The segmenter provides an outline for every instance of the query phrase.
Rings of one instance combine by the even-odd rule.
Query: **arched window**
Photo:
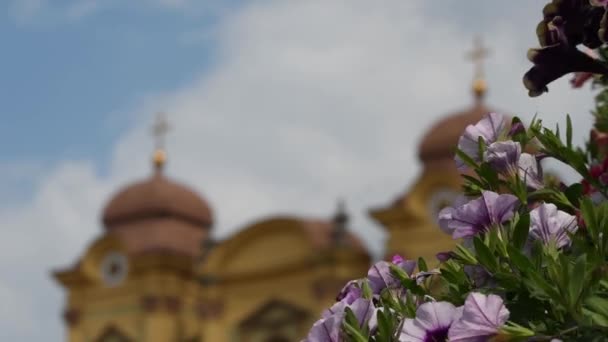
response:
[[[132,340],[122,333],[115,327],[111,326],[107,328],[104,331],[95,342],[132,342]]]
[[[308,311],[304,309],[283,301],[275,300],[271,300],[255,310],[238,325],[236,334],[237,340],[245,342],[287,342],[300,340],[308,330],[308,324],[310,320],[310,315]]]

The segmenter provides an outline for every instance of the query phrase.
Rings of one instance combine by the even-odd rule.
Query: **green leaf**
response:
[[[459,283],[459,279],[451,270],[445,269],[440,269],[441,275],[448,283],[453,284],[457,284]]]
[[[518,288],[521,282],[521,281],[518,277],[511,273],[507,273],[502,272],[494,274],[494,278],[505,288],[508,289],[514,289]]]
[[[608,318],[602,315],[588,309],[584,308],[582,309],[583,313],[591,318],[594,324],[596,324],[605,328],[608,328]]]
[[[426,264],[425,260],[421,257],[419,258],[418,259],[418,268],[420,272],[427,272],[428,270],[427,264]]]
[[[459,149],[456,149],[455,153],[464,163],[466,165],[473,169],[477,168],[477,163],[469,156],[466,153]]]
[[[539,290],[543,293],[549,298],[553,300],[557,303],[563,303],[563,298],[555,288],[545,279],[541,275],[534,271],[530,271],[527,275],[529,280],[534,284],[534,290]]]
[[[533,264],[528,257],[527,257],[518,249],[510,245],[506,247],[509,254],[510,259],[520,272],[525,274],[525,273],[536,270]]]
[[[471,184],[480,187],[482,187],[483,184],[480,182],[478,178],[464,174],[462,174],[461,177],[463,178]]]
[[[582,197],[583,189],[583,187],[581,183],[574,183],[565,190],[564,193],[566,197],[570,202],[572,205],[577,206],[579,205],[580,198]]]
[[[484,179],[489,185],[495,185],[499,183],[499,178],[498,174],[490,165],[486,163],[481,163],[477,171],[478,174],[480,178]]]
[[[595,209],[593,204],[589,198],[583,198],[580,203],[581,207],[581,211],[585,224],[590,235],[594,238],[598,235],[596,233],[597,231],[596,227],[597,223],[597,219]]]
[[[389,268],[391,272],[392,275],[396,277],[400,281],[404,279],[410,279],[410,276],[406,273],[404,269],[403,269],[397,265],[391,263],[390,265],[389,263]]]
[[[368,341],[367,335],[363,329],[359,326],[359,322],[355,315],[350,307],[346,307],[344,311],[345,313],[345,317],[343,322],[343,326],[345,329],[347,334],[351,337],[353,341],[362,342]]]
[[[508,336],[513,338],[517,338],[530,337],[535,335],[535,332],[529,329],[517,324],[513,322],[507,322],[506,324],[501,327],[499,331],[501,335],[504,334]]]
[[[528,212],[518,217],[519,218],[513,230],[513,237],[512,235],[513,246],[518,249],[522,249],[526,242],[528,237],[530,225],[530,217]]]
[[[416,283],[415,279],[400,279],[400,281],[403,287],[407,289],[412,293],[416,295],[422,296],[426,295],[426,291],[420,286]]]
[[[377,332],[378,341],[391,341],[391,337],[393,333],[393,327],[392,320],[386,317],[384,310],[377,310],[376,314],[378,323],[378,334]]]
[[[368,342],[368,338],[361,333],[359,329],[355,328],[351,323],[345,322],[344,321],[343,326],[345,328],[346,332],[352,340],[349,341],[364,342]],[[349,310],[348,307],[347,310]]]
[[[485,145],[484,137],[480,136],[478,138],[478,158],[479,160],[483,160]]]
[[[603,298],[598,296],[592,296],[594,297],[589,297],[585,302],[586,306],[591,309],[595,312],[602,315],[607,318],[608,318],[608,299]]]
[[[373,292],[371,288],[367,279],[364,279],[363,278],[361,287],[363,296],[366,299],[371,299],[373,295]]]
[[[491,251],[479,237],[474,237],[474,245],[478,261],[482,265],[488,269],[492,273],[496,272],[498,265],[497,261],[495,257]]]
[[[576,260],[571,274],[570,274],[568,286],[570,301],[572,308],[576,305],[583,289],[585,283],[586,255],[584,254],[579,256]]]
[[[456,246],[456,250],[454,252],[456,258],[461,260],[462,261],[466,264],[472,265],[476,265],[478,263],[477,260],[470,251],[460,244]]]

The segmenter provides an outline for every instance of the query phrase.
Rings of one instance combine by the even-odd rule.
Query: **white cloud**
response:
[[[47,3],[47,0],[14,0],[11,5],[11,13],[15,19],[19,23],[23,23],[27,22],[43,10]]]
[[[79,19],[89,15],[100,9],[100,2],[97,0],[84,0],[82,1],[76,2],[72,4],[66,8],[66,17],[73,19]]]
[[[15,276],[0,280],[0,298],[10,293],[36,329],[26,333],[1,320],[0,329],[14,340],[60,340],[61,292],[51,282],[47,271],[72,262],[99,231],[98,220],[103,203],[118,186],[150,173],[148,158],[151,145],[148,134],[149,114],[161,108],[169,112],[173,130],[169,138],[169,174],[201,191],[217,211],[216,235],[223,237],[250,221],[278,212],[317,216],[331,216],[336,198],[345,196],[354,219],[353,227],[377,253],[382,243],[383,233],[366,218],[366,209],[387,203],[406,188],[419,170],[415,148],[425,129],[447,112],[459,109],[470,102],[469,85],[472,67],[462,57],[474,33],[481,31],[495,53],[489,63],[490,103],[528,119],[537,111],[552,123],[569,111],[574,117],[580,143],[590,123],[591,94],[582,91],[572,92],[564,80],[551,86],[551,92],[538,99],[528,99],[520,78],[529,66],[524,51],[534,44],[534,25],[544,1],[527,2],[523,9],[508,2],[488,27],[471,27],[471,12],[443,13],[433,3],[406,1],[292,1],[257,1],[223,20],[215,31],[220,62],[212,71],[180,89],[147,100],[133,115],[140,124],[116,142],[108,175],[101,178],[90,161],[61,161],[38,179],[38,187],[31,201],[17,208],[0,209],[0,269]]]

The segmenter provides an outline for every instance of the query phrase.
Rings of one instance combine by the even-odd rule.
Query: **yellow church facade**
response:
[[[338,292],[348,280],[364,277],[373,261],[360,240],[348,228],[348,218],[341,205],[331,218],[310,218],[291,216],[266,217],[248,225],[226,240],[212,241],[211,234],[214,225],[213,212],[206,200],[186,186],[169,179],[163,172],[166,157],[161,145],[156,148],[153,173],[145,179],[120,189],[108,202],[102,214],[103,231],[73,264],[52,274],[67,292],[64,313],[67,342],[281,342],[301,340],[322,312],[333,303]],[[411,258],[422,256],[431,264],[435,263],[435,254],[452,248],[455,242],[438,228],[435,217],[440,209],[452,203],[459,192],[461,181],[453,161],[453,153],[459,137],[467,125],[476,122],[489,111],[482,103],[485,87],[476,82],[474,105],[469,109],[446,117],[429,130],[421,142],[417,153],[424,169],[409,190],[389,205],[370,210],[370,216],[387,231],[386,258],[398,254]]]

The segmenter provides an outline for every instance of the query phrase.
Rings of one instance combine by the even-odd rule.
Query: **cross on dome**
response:
[[[466,56],[468,60],[472,61],[474,65],[474,71],[473,90],[478,100],[480,100],[485,94],[487,87],[484,77],[484,73],[483,64],[484,60],[489,56],[491,51],[484,46],[481,37],[474,37],[473,46],[473,50],[469,51]]]
[[[154,139],[155,147],[153,158],[153,162],[156,170],[161,171],[165,163],[167,158],[165,148],[165,139],[170,127],[166,119],[166,114],[162,112],[157,114],[155,122],[152,127],[152,134]]]

